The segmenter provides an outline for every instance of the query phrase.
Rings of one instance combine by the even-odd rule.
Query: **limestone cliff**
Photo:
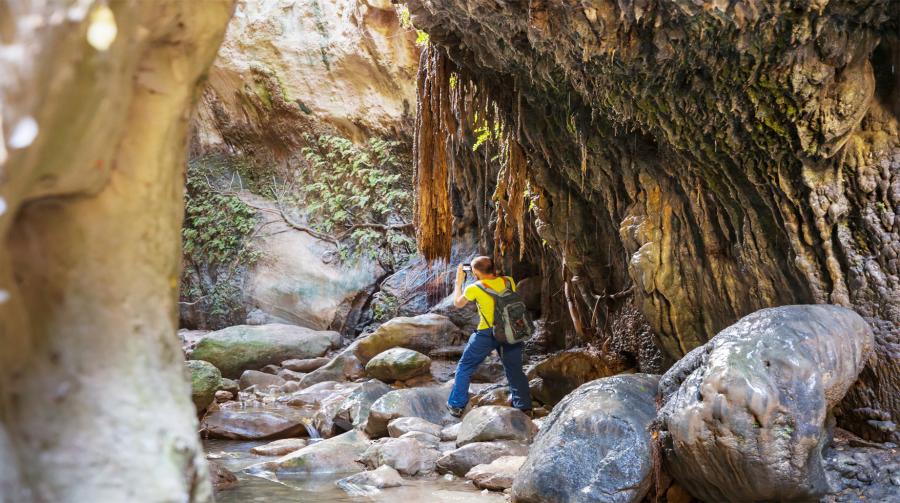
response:
[[[890,1],[774,2],[699,2],[530,0],[526,2],[407,0],[415,27],[426,31],[450,61],[448,90],[470,80],[478,93],[488,94],[511,140],[523,151],[533,230],[526,229],[524,262],[563,272],[560,300],[579,333],[606,330],[595,314],[618,292],[629,292],[656,333],[659,347],[671,358],[680,357],[741,316],[763,307],[796,303],[834,303],[852,307],[869,321],[877,335],[876,356],[839,410],[843,422],[873,438],[897,438],[900,404],[900,128],[898,9]],[[451,177],[469,176],[491,187],[492,179],[451,172]],[[472,171],[472,163],[456,162],[457,172]],[[502,197],[522,197],[523,190],[506,191]]]

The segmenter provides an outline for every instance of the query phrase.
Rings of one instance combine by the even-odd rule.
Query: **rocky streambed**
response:
[[[529,367],[535,417],[509,407],[504,379],[495,362],[487,362],[471,390],[471,403],[461,421],[449,415],[445,408],[454,361],[465,335],[446,317],[432,314],[391,320],[366,336],[348,342],[335,333],[284,325],[240,326],[206,334],[184,334],[195,396],[208,458],[221,501],[499,501],[542,502],[669,501],[888,501],[900,499],[900,467],[897,445],[866,441],[834,426],[832,412],[871,355],[873,342],[870,327],[852,311],[834,306],[791,306],[757,311],[723,331],[660,376],[599,364],[604,355],[586,347],[537,358]]]

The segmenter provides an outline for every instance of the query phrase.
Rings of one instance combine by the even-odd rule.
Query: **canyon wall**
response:
[[[612,294],[626,291],[653,328],[660,349],[675,360],[743,315],[764,307],[797,303],[833,303],[852,307],[866,318],[877,334],[876,356],[837,412],[842,423],[869,437],[897,439],[900,402],[900,125],[898,14],[888,1],[789,2],[699,2],[531,0],[527,2],[408,0],[414,26],[427,32],[456,68],[446,73],[490,94],[508,131],[525,156],[530,216],[537,239],[527,238],[528,256],[561,265],[567,287],[556,303],[567,303],[575,325],[598,331],[591,313]]]

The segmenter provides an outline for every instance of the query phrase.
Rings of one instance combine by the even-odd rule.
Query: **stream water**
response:
[[[240,441],[211,439],[204,442],[208,457],[219,461],[226,468],[235,473],[239,481],[236,487],[218,492],[216,499],[218,503],[283,502],[322,503],[327,502],[381,502],[385,503],[408,502],[450,503],[475,502],[505,502],[503,494],[481,491],[463,479],[456,478],[450,479],[442,477],[406,479],[403,486],[353,494],[346,492],[335,485],[337,480],[350,474],[336,474],[309,476],[296,475],[283,477],[276,481],[243,473],[243,469],[250,465],[276,458],[252,454],[248,450],[269,441]]]

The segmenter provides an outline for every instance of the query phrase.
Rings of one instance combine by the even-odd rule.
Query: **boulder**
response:
[[[415,350],[426,354],[435,349],[448,345],[461,344],[463,340],[463,332],[446,317],[434,314],[426,314],[412,317],[401,317],[392,319],[382,325],[369,335],[357,340],[354,352],[359,361],[365,364],[377,355],[388,349],[399,347]]]
[[[234,399],[234,395],[230,391],[220,390],[215,392],[215,400],[217,403],[221,403],[229,401]]]
[[[556,353],[546,358],[532,367],[527,374],[529,379],[542,379],[536,383],[537,387],[532,386],[535,398],[543,403],[554,405],[575,389],[585,383],[601,378],[619,374],[629,369],[622,360],[606,356],[598,350],[590,349],[573,349]]]
[[[232,488],[238,485],[238,480],[234,473],[225,468],[221,463],[215,460],[207,460],[210,478],[213,488],[216,492]]]
[[[311,406],[319,405],[325,399],[337,392],[346,387],[346,384],[339,383],[334,381],[325,381],[308,387],[292,394],[285,399],[286,404],[294,407]]]
[[[743,318],[685,356],[661,378],[659,388],[665,402],[659,414],[666,467],[675,479],[696,497],[709,501],[780,501],[818,499],[828,488],[822,461],[822,449],[828,443],[830,412],[854,382],[871,355],[874,342],[871,329],[859,315],[846,308],[827,305],[797,305],[760,310]]]
[[[521,466],[525,462],[526,456],[503,456],[487,464],[482,464],[474,467],[464,476],[470,480],[479,488],[497,491],[502,491],[511,487]]]
[[[253,370],[247,370],[242,373],[238,382],[241,390],[245,390],[251,386],[256,386],[256,389],[262,391],[266,391],[270,386],[279,387],[285,384],[285,380],[279,376],[264,372]]]
[[[403,417],[420,417],[432,423],[443,425],[455,422],[456,418],[450,415],[446,404],[450,391],[449,384],[438,387],[402,389],[391,391],[380,397],[372,406],[365,424],[364,429],[370,436],[379,437],[388,435],[387,426],[392,419]]]
[[[385,382],[402,381],[418,376],[428,374],[431,366],[431,360],[428,356],[413,350],[398,347],[389,349],[378,354],[366,364],[365,369],[367,375]]]
[[[331,437],[348,430],[351,428],[342,428],[334,424],[334,419],[338,414],[343,403],[360,385],[359,383],[345,383],[338,387],[334,388],[332,392],[320,401],[318,405],[318,409],[313,418],[313,424],[322,437]]]
[[[331,360],[326,357],[316,357],[318,358],[300,359],[292,359],[281,362],[281,366],[285,369],[297,372],[308,373],[313,371],[329,363]]]
[[[497,383],[505,380],[505,370],[502,363],[498,357],[492,355],[485,359],[472,375],[471,380],[472,383]]]
[[[198,360],[189,360],[184,363],[190,373],[191,389],[191,398],[198,413],[203,411],[212,403],[219,388],[222,378],[220,371],[212,364],[206,361]]]
[[[441,442],[440,438],[431,434],[420,431],[409,431],[396,438],[411,438],[417,440],[427,447],[439,450]]]
[[[454,299],[452,295],[448,295],[435,305],[428,310],[428,313],[446,316],[455,325],[461,329],[464,333],[468,334],[473,332],[477,329],[480,319],[475,303],[470,302],[464,308],[460,309],[454,306]]]
[[[278,440],[262,445],[251,448],[250,452],[254,454],[265,456],[282,456],[300,449],[304,447],[308,444],[308,440],[303,438],[288,438]]]
[[[344,401],[339,409],[334,421],[339,427],[346,429],[355,428],[365,424],[368,419],[369,414],[372,407],[375,402],[384,395],[391,391],[391,387],[377,380],[373,379],[362,383]]]
[[[440,437],[442,441],[455,441],[456,440],[461,423],[456,423],[449,426],[444,427],[441,431]]]
[[[280,387],[279,392],[283,394],[292,394],[302,389],[298,381],[288,381]]]
[[[507,406],[486,406],[473,409],[464,417],[457,435],[457,445],[461,446],[474,442],[485,442],[497,440],[512,440],[530,443],[537,430],[529,417],[523,411]]]
[[[498,441],[496,442],[478,442],[470,443],[446,453],[436,461],[437,471],[441,473],[452,473],[459,476],[464,476],[474,467],[481,464],[487,464],[502,456],[526,456],[529,451],[528,446],[520,442],[510,441]]]
[[[352,430],[337,436],[315,443],[269,462],[264,462],[247,468],[248,473],[267,472],[273,472],[277,474],[317,474],[354,472],[362,470],[364,466],[356,460],[368,449],[369,441],[365,434],[358,430]]]
[[[282,368],[282,369],[278,371],[276,375],[286,381],[295,381],[300,382],[306,374],[304,373]]]
[[[307,387],[321,382],[330,381],[343,381],[354,380],[364,376],[365,371],[362,365],[353,353],[357,343],[353,343],[333,357],[328,363],[309,373],[300,380],[301,387]]]
[[[364,491],[368,488],[381,489],[393,487],[397,487],[403,484],[403,480],[398,471],[387,465],[383,465],[374,470],[361,472],[341,479],[335,482],[338,487],[352,494],[358,494],[362,487]]]
[[[520,470],[512,490],[515,501],[526,503],[553,501],[568,501],[573,503],[642,502],[651,484],[654,468],[659,467],[652,457],[653,441],[649,427],[656,414],[656,393],[659,377],[645,374],[631,374],[604,378],[582,385],[561,401],[547,418],[532,446],[527,460]]]
[[[404,417],[391,420],[388,424],[388,432],[391,437],[399,437],[409,432],[424,432],[439,438],[442,430],[442,426],[430,422],[418,417]]]
[[[217,389],[220,390],[227,391],[232,393],[234,397],[238,397],[240,389],[237,381],[227,378],[222,378]]]
[[[307,431],[300,419],[270,411],[252,410],[219,410],[207,415],[202,423],[209,436],[216,438],[251,440],[295,436]]]
[[[510,403],[510,394],[508,386],[504,385],[493,385],[478,391],[471,399],[472,407],[478,407],[490,405],[508,406]]]
[[[419,474],[426,474],[434,471],[436,461],[440,456],[440,451],[430,448],[413,438],[381,438],[372,443],[362,455],[361,459],[369,468],[385,465],[391,466],[402,474],[411,476]]]
[[[277,375],[281,368],[280,366],[273,364],[268,364],[259,369],[260,372],[269,373],[267,374]]]
[[[334,332],[317,331],[293,325],[271,324],[258,326],[242,325],[230,327],[207,334],[197,344],[192,353],[193,358],[208,361],[217,367],[225,377],[238,378],[244,370],[258,369],[268,364],[276,363],[293,358],[308,358],[322,356],[331,348],[334,340]]]

